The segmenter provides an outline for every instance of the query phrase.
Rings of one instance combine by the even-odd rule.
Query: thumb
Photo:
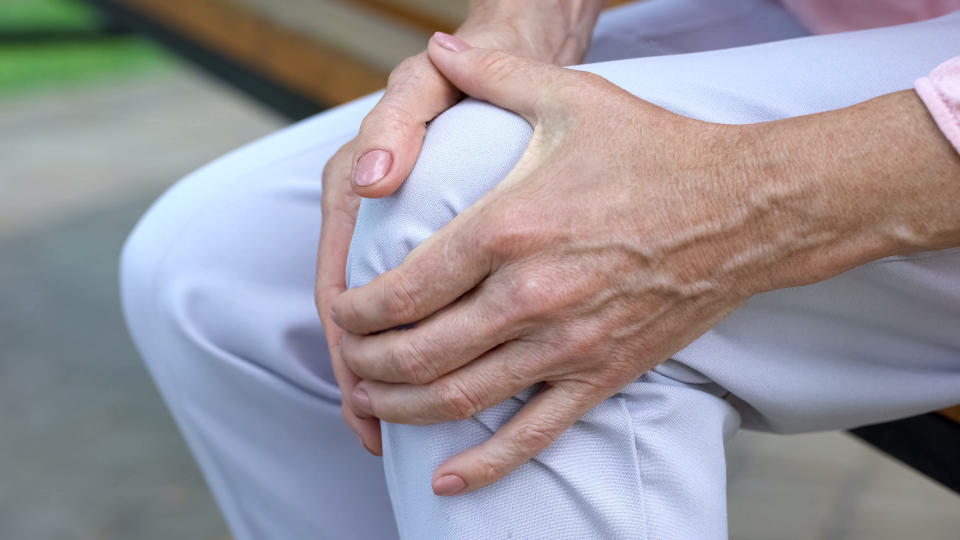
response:
[[[556,95],[558,86],[570,72],[559,67],[526,58],[515,56],[499,50],[476,48],[457,37],[436,31],[429,43],[428,52],[430,59],[441,73],[454,85],[469,95],[520,114],[532,124],[545,105]]]
[[[461,99],[460,93],[439,73],[423,53],[405,61],[391,73],[385,93],[379,102],[362,121],[358,135],[351,145],[353,164],[351,174],[353,191],[358,195],[369,198],[384,197],[394,192],[410,174],[419,156],[426,129],[426,123]]]

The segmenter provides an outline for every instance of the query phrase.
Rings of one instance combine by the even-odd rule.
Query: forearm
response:
[[[501,44],[501,48],[514,51],[522,51],[523,55],[558,65],[568,65],[579,63],[586,54],[597,18],[604,5],[604,0],[472,0],[470,4],[470,16],[457,33],[467,38],[472,33],[484,30],[492,26],[506,26],[512,28],[519,42]]]
[[[878,258],[960,246],[960,156],[940,131],[916,93],[912,90],[894,93],[839,110],[744,128],[749,140],[755,143],[763,183],[757,190],[797,194],[791,211],[782,212],[777,227],[807,241],[808,246],[780,260],[768,275],[770,288],[776,288],[815,282]]]

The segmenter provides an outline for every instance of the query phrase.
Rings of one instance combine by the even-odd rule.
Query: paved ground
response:
[[[154,76],[0,102],[0,322],[0,539],[223,539],[229,537],[204,484],[126,336],[120,316],[116,288],[116,259],[124,236],[150,201],[173,180],[221,153],[281,126],[281,121],[232,93],[188,71],[176,69]],[[960,539],[960,498],[840,434],[783,437],[743,434],[729,446],[731,537],[740,540],[922,539]]]
[[[175,179],[224,152],[279,127],[282,122],[231,92],[186,72],[166,71],[149,77],[0,102],[0,288],[0,539],[221,539],[229,536],[196,468],[127,337],[119,311],[116,276],[117,258],[123,239],[150,202]]]

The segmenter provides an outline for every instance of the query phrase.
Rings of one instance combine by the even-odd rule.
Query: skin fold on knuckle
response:
[[[428,359],[418,338],[411,336],[391,347],[387,354],[387,361],[391,363],[391,368],[397,375],[401,382],[423,385],[433,381],[438,377],[437,369]]]
[[[361,313],[357,311],[355,295],[356,296],[355,290],[348,290],[341,293],[333,300],[331,310],[337,314],[336,318],[333,322],[348,332],[356,333],[356,325],[355,321],[360,320]]]
[[[365,378],[370,375],[367,364],[363,359],[359,351],[361,338],[357,336],[349,334],[344,334],[341,338],[340,355],[343,362],[348,369],[360,377]]]
[[[326,194],[326,189],[335,176],[343,170],[342,162],[350,152],[349,148],[355,139],[348,142],[343,146],[332,156],[327,161],[324,165],[321,178],[322,178],[323,187],[325,188],[324,195]]]
[[[442,420],[462,420],[470,417],[481,410],[479,400],[472,395],[463,384],[453,379],[441,379],[433,384],[433,391],[437,405],[437,411],[443,416]]]
[[[518,68],[517,64],[512,56],[502,51],[494,49],[485,50],[477,59],[475,71],[485,80],[494,85],[501,83],[508,78],[515,75]]]
[[[384,313],[389,320],[395,324],[402,324],[416,322],[415,318],[417,314],[418,302],[412,287],[402,274],[396,272],[391,274],[389,279],[382,279],[381,282]]]
[[[430,64],[426,51],[410,57],[404,60],[393,69],[389,75],[386,87],[386,92],[390,93],[395,91],[412,81],[415,81],[423,76],[423,72],[427,70],[435,71]]]
[[[354,164],[365,151],[379,147],[377,141],[382,139],[393,140],[404,137],[417,122],[413,120],[402,102],[396,98],[385,96],[376,106],[361,122],[359,133],[364,144],[357,145],[354,155]]]
[[[556,439],[558,435],[557,430],[549,426],[538,423],[527,422],[517,428],[512,440],[512,444],[508,445],[506,453],[512,463],[522,463],[534,457],[541,451],[550,446]]]
[[[356,197],[352,195],[352,191],[350,187],[350,175],[353,165],[350,160],[354,153],[354,144],[352,140],[337,152],[325,165],[322,177],[322,185],[323,191],[321,199],[321,209],[323,213],[323,221],[328,222],[335,212],[348,212],[360,203],[354,203]]]
[[[321,207],[323,223],[330,224],[338,221],[350,228],[354,227],[361,200],[351,189],[351,184],[348,174],[339,177],[335,187],[328,190],[326,186],[321,202]],[[321,232],[321,237],[324,246],[328,246],[331,238]],[[342,234],[352,234],[352,228]]]

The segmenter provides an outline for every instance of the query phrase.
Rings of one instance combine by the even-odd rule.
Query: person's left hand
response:
[[[540,382],[540,392],[485,443],[455,456],[435,470],[432,487],[440,496],[461,493],[489,485],[539,453],[586,412],[695,339],[756,292],[805,281],[804,254],[827,238],[809,225],[801,199],[804,187],[787,177],[764,183],[751,182],[761,174],[745,156],[740,128],[686,119],[639,99],[597,76],[470,46],[458,39],[439,33],[430,42],[428,55],[441,72],[463,92],[519,113],[535,128],[527,150],[510,174],[495,189],[410,253],[402,264],[363,287],[344,292],[334,301],[333,318],[345,331],[341,352],[346,363],[362,380],[351,397],[354,407],[391,423],[426,424],[466,418]]]

